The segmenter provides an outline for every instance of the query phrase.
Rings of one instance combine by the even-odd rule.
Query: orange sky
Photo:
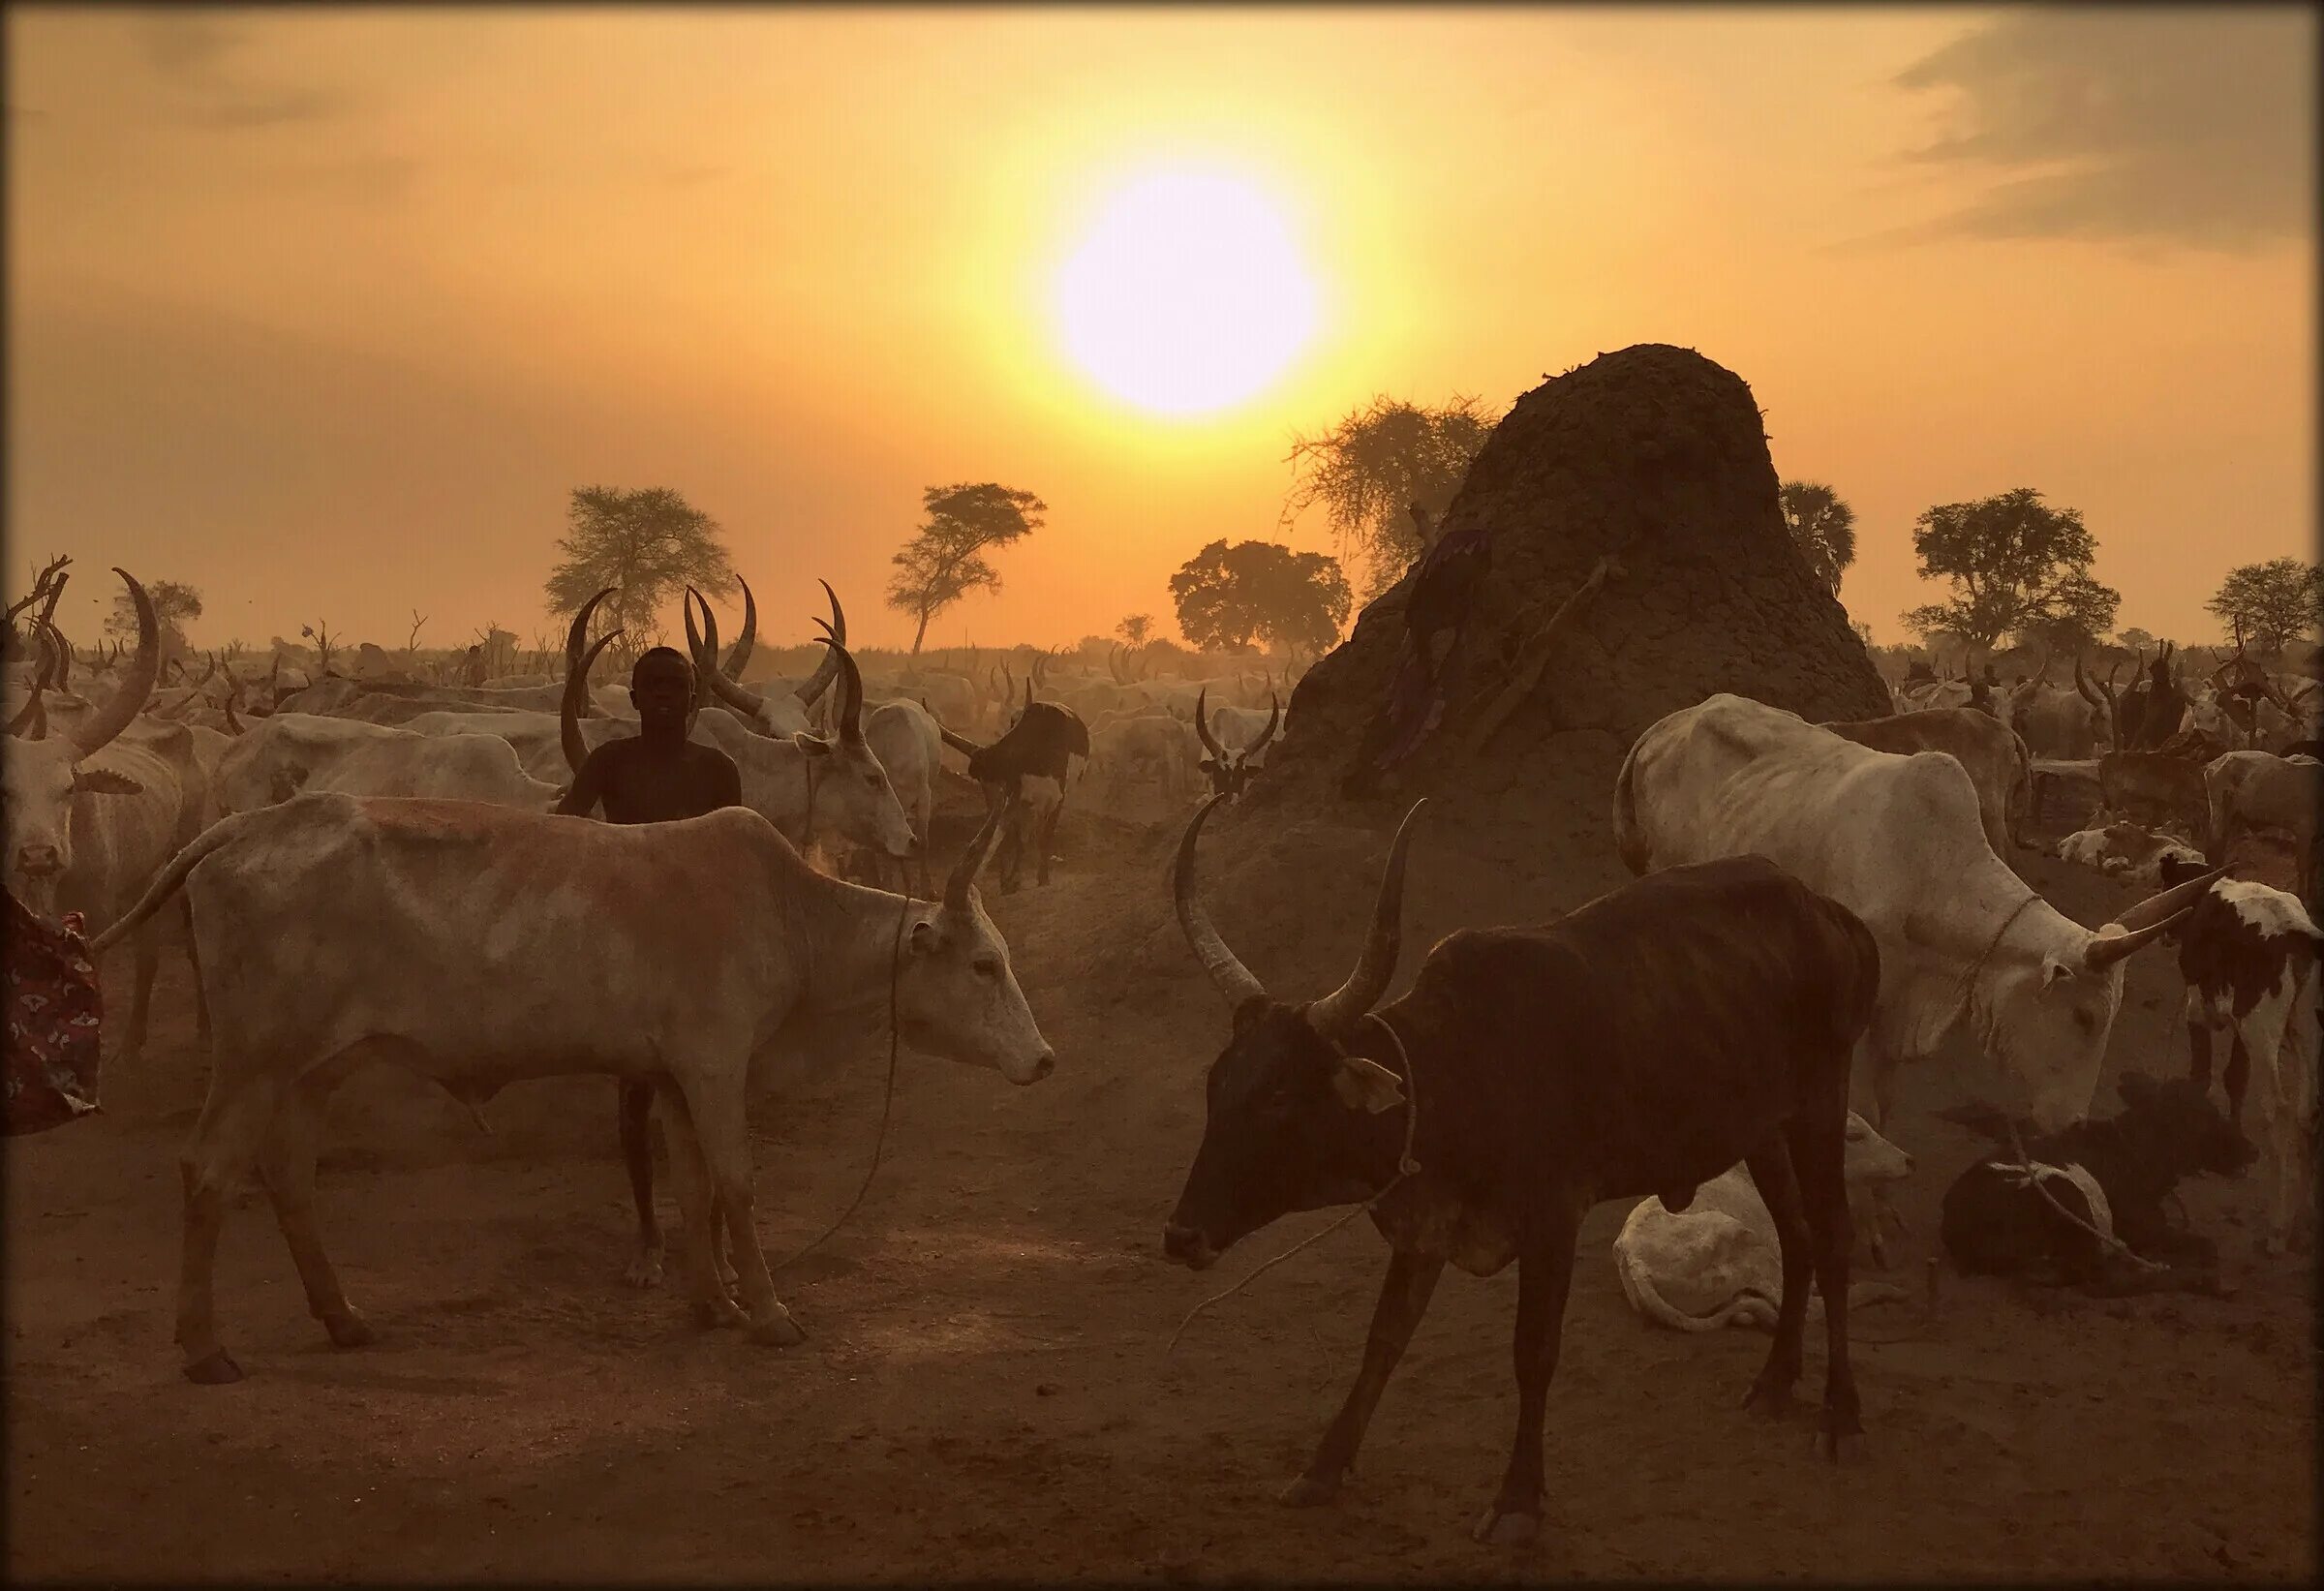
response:
[[[1497,406],[1597,352],[1650,340],[1695,347],[1753,383],[1781,474],[1831,482],[1857,509],[1861,552],[1841,595],[1883,641],[1933,589],[1913,578],[1910,524],[1924,506],[2031,485],[2085,513],[2125,624],[2195,640],[2217,631],[2200,605],[2231,564],[2314,550],[2313,13],[1867,10],[43,10],[8,11],[9,589],[53,550],[77,561],[61,620],[85,645],[122,566],[202,589],[197,645],[289,634],[317,616],[354,638],[447,644],[493,618],[531,637],[570,487],[670,485],[720,520],[777,640],[805,639],[818,573],[840,589],[861,643],[909,641],[877,597],[927,484],[993,478],[1047,499],[1048,526],[999,558],[1006,590],[969,597],[932,626],[929,644],[1068,641],[1140,610],[1170,617],[1167,575],[1208,539],[1275,536],[1287,441],[1382,391],[1429,403],[1471,392]],[[1238,172],[1273,197],[1313,271],[1320,330],[1281,378],[1242,404],[1192,421],[1147,415],[1098,389],[1063,354],[1048,283],[1093,208],[1125,174],[1162,162]],[[1329,550],[1320,511],[1293,544]]]

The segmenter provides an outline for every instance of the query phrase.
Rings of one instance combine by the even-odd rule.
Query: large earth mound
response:
[[[1628,878],[1610,845],[1610,793],[1621,759],[1639,732],[1665,715],[1726,689],[1819,719],[1881,715],[1889,700],[1841,604],[1817,582],[1786,531],[1759,411],[1741,378],[1688,349],[1640,344],[1551,379],[1520,399],[1483,445],[1441,529],[1447,537],[1480,526],[1491,536],[1491,573],[1458,640],[1457,683],[1437,728],[1363,796],[1346,794],[1346,777],[1391,692],[1415,577],[1411,572],[1365,608],[1350,637],[1300,681],[1286,730],[1250,800],[1206,826],[1203,872],[1219,924],[1264,980],[1275,962],[1298,996],[1352,951],[1389,830],[1416,795],[1432,798],[1415,847],[1405,971],[1433,938],[1461,924],[1532,920],[1593,897]],[[1184,967],[1159,868],[1151,894],[1123,903],[1122,938],[1091,950],[1094,974]],[[1530,642],[1609,554],[1615,564],[1540,648]],[[1497,708],[1514,670],[1539,657],[1539,686]]]

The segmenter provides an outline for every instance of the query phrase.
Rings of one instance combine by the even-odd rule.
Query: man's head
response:
[[[670,647],[657,646],[642,653],[633,666],[629,691],[631,703],[639,715],[641,728],[683,731],[695,695],[694,667],[682,653]]]

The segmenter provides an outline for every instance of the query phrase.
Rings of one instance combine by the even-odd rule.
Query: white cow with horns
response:
[[[1000,826],[995,812],[933,904],[841,882],[814,872],[761,815],[738,807],[677,822],[627,826],[448,801],[305,794],[216,823],[170,862],[129,914],[93,941],[99,952],[138,927],[182,888],[190,904],[215,1032],[209,1091],[181,1161],[186,1205],[176,1331],[189,1380],[212,1385],[241,1378],[214,1327],[213,1266],[228,1194],[256,1161],[314,1314],[341,1348],[372,1340],[323,1251],[312,1206],[317,1137],[330,1091],[352,1068],[376,1058],[407,1066],[474,1107],[512,1081],[570,1073],[609,1074],[657,1085],[686,1224],[689,1285],[698,1323],[747,1324],[752,1340],[785,1346],[804,1337],[778,1298],[756,1235],[745,1105],[751,1067],[806,1031],[894,1021],[903,1043],[1030,1085],[1049,1075],[1055,1061],[1012,973],[1007,949],[970,886]],[[724,1218],[742,1310],[719,1283],[708,1235],[713,1194]]]
[[[1977,792],[1958,760],[1940,751],[1898,755],[1871,750],[1780,709],[1723,692],[1661,719],[1637,737],[1617,778],[1613,816],[1618,852],[1634,874],[1728,856],[1761,854],[1861,917],[1881,947],[1879,1008],[1856,1059],[1859,1095],[1869,1084],[1872,1124],[1886,1132],[1899,1064],[1928,1056],[1964,1016],[1984,1047],[2021,1086],[2039,1130],[2055,1133],[2086,1115],[2122,997],[2123,961],[2184,918],[2216,872],[2149,898],[2095,933],[2060,914],[1996,855],[1983,831]]]

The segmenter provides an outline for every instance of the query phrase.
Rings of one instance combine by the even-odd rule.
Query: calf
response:
[[[2191,864],[2194,875],[2205,871],[2199,850],[2168,835],[2152,832],[2127,822],[2116,822],[2071,834],[2056,843],[2056,853],[2060,858],[2115,876],[2122,876],[2151,888],[2160,886],[2167,864]]]
[[[2230,876],[2214,882],[2178,932],[2180,969],[2186,982],[2184,1010],[2190,1050],[2189,1082],[2208,1096],[2213,1069],[2213,1035],[2226,1033],[2230,1052],[2223,1079],[2231,1121],[2240,1129],[2252,1072],[2259,1072],[2258,1113],[2272,1196],[2269,1233],[2262,1242],[2263,1253],[2289,1247],[2311,1209],[2318,1086],[2318,966],[2324,939],[2299,897],[2280,886],[2293,872],[2291,842],[2263,830],[2242,835],[2226,854]]]
[[[1702,1331],[1737,1324],[1769,1331],[1777,1321],[1781,1283],[1779,1236],[1747,1168],[1739,1165],[1699,1187],[1693,1205],[1683,1212],[1668,1211],[1656,1198],[1643,1199],[1629,1214],[1611,1249],[1618,1278],[1632,1307],[1651,1322],[1682,1331]],[[1851,1194],[1873,1182],[1901,1179],[1912,1170],[1913,1158],[1881,1136],[1852,1111],[1847,1120],[1844,1176]],[[1888,1282],[1858,1282],[1850,1286],[1849,1307],[1904,1297],[1905,1289]],[[1819,1295],[1810,1300],[1811,1318],[1822,1312]]]
[[[2131,1072],[2118,1083],[2126,1109],[2113,1118],[2084,1120],[2059,1134],[2022,1139],[2032,1177],[2015,1157],[1980,1160],[1964,1171],[1944,1194],[1940,1239],[1956,1267],[1968,1274],[2051,1273],[2071,1285],[2121,1291],[2136,1280],[2080,1222],[2117,1239],[2142,1258],[2187,1262],[2195,1270],[2164,1281],[2207,1290],[2215,1247],[2199,1236],[2171,1231],[2162,1204],[2182,1178],[2197,1173],[2235,1175],[2252,1160],[2252,1147],[2194,1084]],[[1939,1111],[1940,1116],[1981,1132],[1999,1146],[2008,1130],[2000,1111],[1974,1104]]]
[[[1821,1442],[1835,1459],[1862,1429],[1846,1339],[1850,1223],[1842,1179],[1850,1056],[1873,1017],[1881,953],[1860,921],[1758,856],[1668,869],[1540,927],[1459,931],[1429,951],[1408,994],[1373,1013],[1397,963],[1404,864],[1418,803],[1392,844],[1367,941],[1347,982],[1324,999],[1295,1006],[1272,998],[1221,939],[1191,891],[1196,838],[1217,796],[1190,823],[1177,854],[1174,886],[1178,920],[1196,956],[1233,1008],[1233,1035],[1208,1073],[1206,1133],[1162,1239],[1168,1255],[1199,1270],[1233,1243],[1288,1212],[1362,1200],[1392,1253],[1356,1385],[1285,1503],[1311,1506],[1334,1495],[1447,1260],[1482,1276],[1519,1262],[1515,1346],[1519,1407],[1515,1440],[1499,1493],[1475,1529],[1480,1540],[1523,1541],[1537,1531],[1542,1505],[1544,1402],[1556,1363],[1580,1221],[1602,1200],[1653,1193],[1682,1210],[1701,1184],[1744,1158],[1766,1198],[1782,1247],[1782,1300],[1770,1354],[1744,1403],[1765,1414],[1783,1409],[1800,1371],[1811,1269],[1829,1302]]]

